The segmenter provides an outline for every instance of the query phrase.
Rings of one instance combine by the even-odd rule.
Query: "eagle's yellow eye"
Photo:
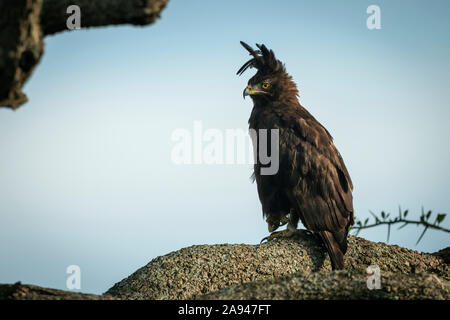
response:
[[[268,89],[269,85],[268,83],[263,83],[261,87],[264,89]]]

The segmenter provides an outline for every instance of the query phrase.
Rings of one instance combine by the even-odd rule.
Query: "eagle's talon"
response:
[[[263,239],[264,240],[271,241],[276,239],[285,238],[289,238],[293,236],[294,234],[295,233],[291,231],[286,229],[281,231],[273,232],[268,236]]]
[[[285,229],[285,230],[273,232],[268,236],[264,237],[261,241],[260,244],[264,241],[271,241],[277,239],[282,239],[280,238],[288,239],[293,237],[296,235],[304,236],[306,235],[310,236],[315,234],[312,231],[304,229],[297,229],[293,231],[291,230]]]

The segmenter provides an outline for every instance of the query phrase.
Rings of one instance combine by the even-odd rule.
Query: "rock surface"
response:
[[[338,291],[352,283],[359,286],[359,291],[369,291],[365,285],[366,269],[369,265],[377,265],[385,279],[394,288],[401,288],[398,298],[403,299],[417,297],[408,291],[407,286],[417,282],[417,290],[424,290],[428,284],[433,284],[431,289],[433,293],[429,298],[442,297],[448,299],[450,272],[449,266],[442,256],[422,253],[397,246],[371,242],[359,237],[349,236],[349,247],[345,260],[348,271],[332,273],[329,259],[319,240],[311,235],[301,235],[294,239],[280,239],[257,245],[233,244],[192,246],[154,259],[148,264],[112,287],[106,293],[122,299],[184,299],[199,298],[224,288],[268,279],[274,292],[268,294],[265,281],[218,292],[214,295],[208,296],[217,298],[221,294],[234,299],[255,297],[260,298],[288,298],[317,297],[322,293],[324,298],[334,297],[333,292]],[[311,287],[311,291],[296,295],[280,290],[290,281],[302,283],[301,279],[315,279],[306,281]],[[325,282],[335,284],[336,289],[324,295],[321,287],[328,288]],[[422,283],[429,275],[433,275],[439,281]],[[351,285],[348,294],[341,297],[358,298],[357,294],[350,295]],[[441,283],[444,287],[443,292],[436,289]],[[282,276],[298,274],[288,279]],[[262,289],[259,295],[256,287]]]
[[[33,285],[24,285],[18,282],[14,284],[4,284],[0,285],[0,300],[108,300],[117,299],[107,295],[99,295],[79,293],[41,287]]]
[[[349,248],[345,258],[347,269],[342,271],[332,271],[329,259],[319,239],[312,235],[302,234],[293,239],[278,239],[258,245],[236,244],[198,245],[185,248],[154,259],[125,279],[117,283],[103,295],[92,295],[19,284],[9,285],[0,285],[0,299],[248,299],[445,299],[450,300],[450,268],[448,259],[449,247],[433,254],[421,253],[394,245],[373,242],[354,236],[349,236]],[[379,266],[381,275],[381,290],[369,290],[366,283],[368,276],[366,270],[369,265]]]
[[[434,275],[425,273],[413,274],[407,274],[387,272],[381,274],[381,288],[369,290],[367,284],[367,274],[355,270],[333,271],[306,273],[300,273],[273,279],[242,284],[225,288],[210,294],[198,297],[198,299],[212,300],[229,299],[236,300],[240,299],[277,300],[294,299],[298,300],[315,299],[386,299],[401,300],[408,299],[431,299],[446,300],[450,299],[450,282]]]

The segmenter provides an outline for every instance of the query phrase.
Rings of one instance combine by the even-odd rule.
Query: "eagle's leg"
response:
[[[277,218],[274,218],[270,215],[266,220],[268,224],[270,235],[262,239],[261,242],[265,241],[265,240],[269,241],[282,238],[290,238],[296,235],[300,235],[311,234],[311,232],[307,230],[297,229],[298,222],[300,217],[292,210],[288,215],[281,215],[283,216],[276,215]],[[278,227],[287,224],[287,229],[280,231],[275,231]],[[272,227],[275,225],[274,221],[277,220],[279,224],[276,228]]]
[[[281,217],[280,220],[280,226],[283,226],[289,223],[289,221],[290,221],[288,216],[286,215],[285,215]]]
[[[276,230],[281,226],[283,226],[289,222],[290,220],[287,215],[286,215],[282,213],[278,213],[274,214],[271,214],[267,217],[266,221],[268,225],[268,231],[271,232],[275,231]]]

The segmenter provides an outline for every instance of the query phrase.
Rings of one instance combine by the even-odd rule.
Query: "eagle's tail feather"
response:
[[[338,232],[320,231],[319,233],[328,252],[333,270],[340,270],[345,268],[344,259],[344,255],[346,251],[347,247],[347,232],[345,230]]]

